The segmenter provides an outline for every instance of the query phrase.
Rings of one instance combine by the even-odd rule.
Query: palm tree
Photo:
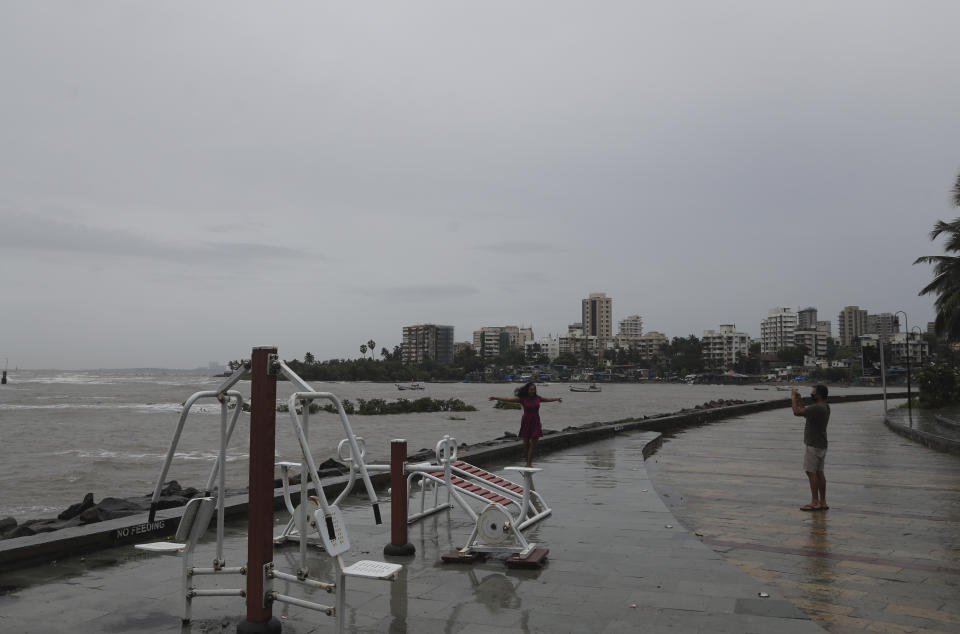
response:
[[[361,344],[360,349],[361,352],[364,358],[368,348],[366,344]]]
[[[373,358],[375,354],[375,348],[376,344],[374,340],[372,339],[367,342],[367,347],[371,354],[371,358]]]
[[[920,291],[920,295],[935,293],[937,297],[934,303],[936,310],[935,330],[938,335],[945,335],[949,341],[960,341],[960,256],[945,255],[919,257],[914,263],[926,263],[934,265],[934,279]],[[960,253],[960,217],[950,222],[938,220],[930,234],[930,239],[934,240],[944,233],[949,237],[943,249],[948,253]],[[951,196],[954,206],[960,207],[960,175],[958,175]]]

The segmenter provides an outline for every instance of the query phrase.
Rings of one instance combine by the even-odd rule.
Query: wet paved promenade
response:
[[[957,548],[960,507],[960,461],[911,443],[882,426],[879,402],[835,406],[828,469],[830,511],[814,516],[797,510],[809,493],[800,469],[800,423],[785,411],[773,411],[709,424],[680,434],[644,463],[643,450],[654,434],[630,433],[542,456],[537,486],[555,512],[527,534],[552,549],[542,570],[509,570],[495,558],[473,566],[439,564],[439,556],[464,543],[472,527],[460,510],[432,517],[410,527],[417,555],[395,561],[406,564],[398,583],[352,580],[347,598],[348,632],[823,632],[821,625],[832,631],[960,631],[960,552]],[[240,598],[195,599],[193,624],[180,627],[179,558],[142,553],[125,546],[0,575],[0,632],[234,632],[244,609]],[[382,548],[389,540],[389,526],[372,526],[370,508],[354,497],[344,508],[353,548],[344,559],[382,559]],[[288,633],[333,632],[335,620],[317,612],[277,605],[273,608]],[[230,525],[226,547],[227,565],[241,565],[246,557],[243,526]],[[329,560],[321,553],[312,553],[312,576],[332,581]],[[277,565],[288,572],[296,569],[296,546],[278,548]],[[214,555],[210,541],[198,548],[197,565],[205,565]],[[312,600],[333,604],[333,596],[317,591]],[[300,596],[306,592],[277,583],[276,589]],[[211,588],[218,581],[205,576],[198,585]],[[237,586],[236,579],[226,578],[223,587]]]
[[[810,501],[809,487],[802,472],[802,420],[782,409],[704,426],[665,439],[662,449],[647,462],[648,472],[667,505],[683,526],[703,536],[703,541],[756,580],[768,584],[831,632],[960,632],[960,458],[928,449],[887,430],[882,423],[880,402],[835,405],[828,431],[830,446],[826,463],[828,512],[804,513],[798,507]]]

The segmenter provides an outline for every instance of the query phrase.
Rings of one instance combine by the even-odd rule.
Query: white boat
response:
[[[571,385],[569,389],[572,392],[601,392],[601,388],[594,384],[587,386],[577,386]]]
[[[395,384],[398,390],[421,390],[425,389],[423,385],[418,383],[411,383],[409,384]]]

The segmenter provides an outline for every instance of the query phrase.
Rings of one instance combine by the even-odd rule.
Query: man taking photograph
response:
[[[793,414],[805,418],[804,435],[805,453],[803,465],[808,478],[812,496],[811,502],[799,508],[803,511],[823,511],[830,509],[825,500],[826,482],[824,471],[825,456],[828,447],[826,430],[830,415],[830,408],[827,402],[828,389],[825,385],[819,384],[814,387],[811,395],[815,404],[804,406],[797,390],[793,389],[791,395]]]

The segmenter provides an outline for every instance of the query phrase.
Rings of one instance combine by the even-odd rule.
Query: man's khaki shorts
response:
[[[804,457],[803,464],[804,471],[814,473],[819,472],[824,470],[825,458],[827,448],[818,448],[807,445]]]

